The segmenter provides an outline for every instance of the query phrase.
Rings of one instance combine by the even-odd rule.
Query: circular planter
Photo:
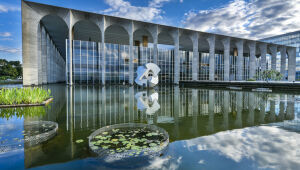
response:
[[[101,128],[92,133],[89,137],[89,147],[93,153],[94,153],[108,166],[128,168],[132,168],[142,166],[146,164],[150,160],[160,155],[164,152],[167,147],[169,143],[169,136],[167,132],[163,129],[154,125],[143,124],[139,123],[127,123],[123,124],[118,124]]]

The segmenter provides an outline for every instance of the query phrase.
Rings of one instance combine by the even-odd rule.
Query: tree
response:
[[[277,81],[281,80],[283,77],[283,75],[279,72],[275,70],[266,70],[262,72],[261,78],[265,81],[271,81],[269,80]]]

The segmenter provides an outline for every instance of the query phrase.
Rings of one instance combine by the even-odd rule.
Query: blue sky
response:
[[[257,39],[285,33],[300,30],[300,0],[83,0],[33,0],[31,1],[42,3],[76,9],[93,12],[124,17],[139,20],[193,29],[201,31],[217,33],[253,39]],[[21,32],[21,0],[0,0],[0,58],[4,58],[10,60],[21,60],[22,43]]]

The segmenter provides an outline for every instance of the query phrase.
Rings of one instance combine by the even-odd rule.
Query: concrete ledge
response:
[[[180,86],[192,87],[206,87],[225,88],[229,86],[240,87],[241,87],[244,89],[263,88],[268,88],[275,89],[283,91],[300,90],[300,82],[281,82],[271,81],[267,82],[263,81],[181,81],[180,84]]]
[[[54,100],[52,99],[54,98],[49,98],[49,99],[39,104],[23,104],[9,105],[0,105],[0,108],[5,108],[20,107],[26,107],[39,106],[43,106],[47,105]]]

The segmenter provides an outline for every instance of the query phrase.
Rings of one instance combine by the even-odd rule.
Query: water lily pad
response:
[[[85,141],[82,139],[78,139],[80,140],[76,140],[76,143],[81,143]]]

